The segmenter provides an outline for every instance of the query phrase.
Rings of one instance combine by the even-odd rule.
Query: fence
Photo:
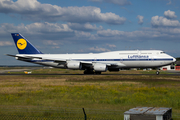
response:
[[[43,107],[36,107],[32,106],[24,107],[14,107],[0,106],[0,120],[65,120],[69,119],[78,120],[124,120],[124,111],[118,110],[120,111],[94,109],[90,109],[86,108],[85,109],[81,108],[67,108],[61,107],[61,108]],[[173,114],[172,116],[173,120],[180,120],[180,115],[178,114]]]
[[[17,120],[39,120],[64,120],[68,119],[79,120],[123,120],[123,115],[124,111],[115,111],[107,110],[91,109],[85,108],[87,109],[81,108],[61,108],[43,107],[13,107],[9,108],[0,106],[0,120],[12,120],[10,119]]]

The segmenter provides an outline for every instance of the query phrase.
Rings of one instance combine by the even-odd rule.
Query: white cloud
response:
[[[48,40],[44,41],[44,44],[49,45],[57,46],[60,45],[56,42],[52,40]]]
[[[85,6],[81,7],[61,7],[56,5],[46,4],[42,4],[36,0],[18,0],[15,2],[12,1],[14,0],[1,0],[0,3],[0,13],[4,13],[8,14],[9,13],[17,15],[16,14],[22,15],[20,16],[24,19],[25,19],[33,21],[46,21],[50,22],[59,21],[63,21],[77,23],[85,23],[90,22],[88,23],[97,22],[104,22],[110,24],[124,24],[124,23],[126,20],[126,18],[120,16],[110,12],[105,13],[101,13],[101,9],[97,7],[87,6],[86,8]]]
[[[176,16],[174,11],[171,11],[169,10],[164,12],[164,16],[169,19],[173,19],[178,17]]]
[[[178,17],[174,14],[176,13],[173,11],[167,10],[169,11],[165,11],[164,13],[164,17],[162,16],[153,16],[151,19],[151,23],[152,27],[172,27],[177,28],[175,27],[180,27],[180,22],[179,21],[174,19],[174,18]]]
[[[151,19],[151,25],[154,27],[179,27],[180,26],[180,22],[178,20],[174,20],[168,19],[164,17],[160,16],[153,16]]]
[[[180,38],[180,28],[157,28],[159,29],[155,29],[161,32],[162,33],[166,34],[166,35],[175,37],[179,39],[180,39],[179,36]]]
[[[109,49],[101,48],[100,49],[97,45],[96,47],[92,47],[88,49],[91,51],[100,52],[106,52],[111,51]]]
[[[116,48],[116,45],[112,44],[105,44],[110,48]]]
[[[98,36],[103,37],[111,37],[124,36],[127,32],[115,30],[108,29],[106,30],[102,30],[97,32]],[[119,39],[121,39],[120,37]]]
[[[64,38],[71,40],[83,40],[81,39],[88,40],[97,40],[97,37],[93,34],[89,33],[92,31],[98,31],[104,29],[100,26],[101,27],[96,27],[96,25],[92,25],[88,23],[80,25],[82,24],[71,23],[65,24],[51,23],[45,22],[43,23],[34,23],[26,25],[22,24],[16,25],[8,23],[4,23],[0,25],[0,35],[3,36],[7,36],[7,32],[9,34],[17,31],[23,34],[28,34],[25,36],[31,37],[36,36],[36,40],[38,38],[46,40],[57,40],[66,39]],[[53,41],[47,41],[47,44],[58,44],[56,43],[50,43]]]
[[[61,48],[58,46],[54,46],[51,48],[56,49]]]
[[[115,4],[122,6],[127,5],[131,5],[131,2],[127,0],[91,0],[89,1],[98,2],[105,2]]]
[[[26,25],[22,24],[16,26],[13,24],[5,23],[1,24],[0,29],[1,32],[6,34],[9,33],[9,34],[15,32],[19,32],[23,34],[28,34],[25,36],[31,37],[36,36],[36,39],[41,39],[42,41],[42,37],[45,40],[61,40],[63,38],[67,38],[75,36],[75,32],[71,29],[69,28],[67,24],[50,23],[47,22],[43,23],[34,23]]]
[[[142,30],[129,32],[114,30],[109,29],[105,30],[98,31],[97,34],[97,35],[105,40],[110,40],[108,39],[115,40],[121,40],[129,42],[134,41],[140,41],[153,40],[151,39],[156,40],[160,40],[176,38],[176,39],[180,39],[180,28],[143,28]]]
[[[110,44],[108,41],[110,40],[113,41],[113,40],[118,41],[120,40],[129,42],[134,41],[143,41],[151,39],[155,40],[161,40],[168,39],[172,40],[176,39],[180,39],[180,27],[162,27],[144,28],[140,30],[130,32],[126,31],[113,30],[109,29],[105,30],[104,29],[100,29],[95,33],[94,31],[93,33],[82,31],[74,30],[70,28],[68,24],[63,24],[51,23],[45,22],[47,23],[34,23],[27,25],[21,24],[16,26],[12,24],[5,23],[0,25],[0,35],[4,37],[2,38],[1,36],[0,42],[0,46],[7,45],[12,45],[12,43],[5,42],[3,41],[11,39],[11,38],[6,39],[8,35],[10,38],[10,33],[15,32],[19,32],[23,35],[29,39],[34,40],[36,40],[45,41],[44,45],[49,45],[52,47],[58,47],[66,42],[73,41],[75,40],[81,43],[87,44],[83,41],[94,40],[99,43],[103,43],[98,41],[107,41],[107,42],[104,42],[105,46],[103,47],[106,47],[110,49],[112,48],[116,48],[116,44]],[[100,47],[95,47],[90,50],[94,50],[98,51],[98,49],[102,51],[103,51],[103,49],[98,48]],[[94,26],[96,25],[91,25],[95,27],[92,28],[98,28]],[[105,52],[109,50],[108,49],[104,50]],[[56,41],[53,40],[58,40]]]
[[[115,4],[122,6],[126,5],[130,5],[132,3],[130,1],[126,0],[104,0],[107,2]]]
[[[46,40],[42,42],[45,43],[43,44],[51,47],[51,48],[56,49],[60,48],[59,45],[59,43],[54,41],[55,40]]]
[[[1,24],[1,28],[7,31],[12,32],[18,31],[25,32],[34,33],[35,31],[38,32],[43,32],[41,33],[46,32],[44,33],[49,32],[47,33],[56,32],[72,32],[72,31],[68,26],[67,24],[50,23],[47,22],[43,23],[34,23],[27,25],[21,24],[17,26],[14,26],[14,24],[6,23]]]
[[[144,16],[139,15],[136,17],[138,20],[138,24],[142,25],[143,23]]]
[[[48,33],[47,32],[49,33],[56,32],[73,32],[73,30],[71,30],[67,24],[63,24],[53,23],[44,22],[46,23],[33,23],[29,25],[25,26],[25,29],[28,29],[30,31],[40,31],[44,33]]]
[[[68,25],[71,29],[81,31],[95,31],[103,29],[103,27],[102,26],[98,27],[94,24],[95,25],[91,25],[90,23],[81,24],[77,23],[68,23]]]
[[[97,37],[95,35],[88,32],[80,31],[75,31],[75,36],[77,37],[73,38],[77,40],[83,40],[81,39],[86,40],[97,40]]]
[[[11,42],[7,41],[0,41],[0,46],[10,46],[15,45]]]

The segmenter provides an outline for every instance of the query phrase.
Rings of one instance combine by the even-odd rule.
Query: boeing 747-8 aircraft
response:
[[[101,72],[106,72],[107,70],[112,71],[118,71],[123,68],[159,68],[159,67],[171,64],[177,60],[173,57],[160,50],[141,50],[121,51],[117,51],[100,53],[92,54],[93,53],[87,54],[44,54],[36,48],[24,37],[19,33],[12,33],[12,36],[14,40],[16,46],[19,52],[19,54],[13,55],[8,54],[6,55],[14,57],[18,60],[29,62],[37,64],[59,68],[71,69],[84,70],[84,74],[101,74]],[[158,70],[156,74],[159,74]]]

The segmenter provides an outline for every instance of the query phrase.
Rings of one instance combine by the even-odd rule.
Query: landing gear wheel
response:
[[[158,71],[156,71],[156,75],[159,75],[161,73]]]

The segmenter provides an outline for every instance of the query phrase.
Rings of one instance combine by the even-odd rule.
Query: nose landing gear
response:
[[[159,75],[161,73],[158,71],[156,71],[156,75]]]
[[[160,68],[159,67],[155,69],[158,71],[156,71],[156,75],[159,75],[160,73]]]

